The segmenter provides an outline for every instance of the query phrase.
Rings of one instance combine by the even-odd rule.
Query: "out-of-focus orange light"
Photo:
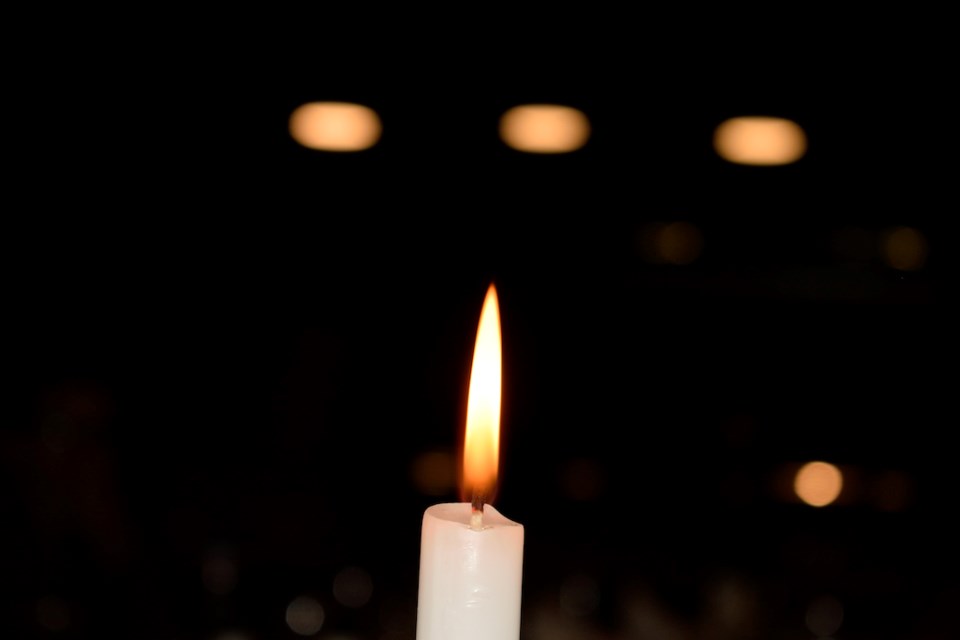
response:
[[[733,163],[749,165],[783,165],[795,162],[805,154],[807,147],[807,137],[803,130],[797,123],[783,118],[754,116],[744,116],[726,120],[717,127],[714,136],[714,146],[717,153],[726,160]]]
[[[462,494],[467,501],[472,501],[475,496],[491,498],[497,481],[499,446],[502,374],[500,325],[497,292],[492,283],[487,292],[481,313],[477,334],[470,378],[465,437]]]
[[[843,486],[843,477],[841,471],[835,466],[829,463],[815,460],[804,465],[798,470],[794,480],[794,489],[798,497],[804,502],[812,506],[819,507],[828,505],[835,501],[840,494]]]
[[[918,270],[924,266],[928,252],[926,237],[918,230],[908,227],[898,227],[887,232],[882,239],[881,244],[882,254],[886,263],[891,267],[898,270],[911,271]]]
[[[380,118],[374,110],[359,104],[340,102],[312,102],[300,106],[290,115],[289,128],[292,137],[303,146],[313,149],[328,151],[360,151],[370,148],[379,140],[382,130]]]
[[[421,454],[414,459],[411,468],[411,473],[414,484],[420,492],[427,495],[439,496],[454,492],[456,485],[456,461],[453,455],[444,451],[429,451]]]
[[[655,223],[648,225],[641,230],[640,237],[640,251],[644,259],[648,262],[659,264],[687,265],[693,262],[699,257],[703,244],[703,235],[695,225],[685,222],[673,222],[671,223]]]
[[[587,116],[580,110],[567,106],[547,104],[532,104],[513,107],[502,115],[500,122],[500,136],[506,145],[523,152],[551,154],[572,152],[584,146],[590,136],[591,128]]]

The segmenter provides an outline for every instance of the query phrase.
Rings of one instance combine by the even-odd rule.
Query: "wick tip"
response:
[[[483,516],[484,500],[482,495],[476,493],[472,496],[471,507],[471,513],[470,528],[477,531],[482,530],[483,526],[482,522]]]
[[[475,493],[472,497],[471,506],[474,513],[478,512],[482,514],[484,509],[484,501],[483,496]]]

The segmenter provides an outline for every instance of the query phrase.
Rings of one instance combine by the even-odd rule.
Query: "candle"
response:
[[[417,640],[515,640],[519,639],[523,543],[523,526],[504,517],[485,501],[493,496],[498,468],[501,391],[501,344],[498,302],[495,288],[490,284],[480,317],[470,377],[463,465],[463,493],[471,501],[433,505],[425,511],[422,522],[417,627]]]

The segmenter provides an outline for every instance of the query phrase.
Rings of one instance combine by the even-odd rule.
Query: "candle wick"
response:
[[[483,519],[484,497],[480,492],[474,492],[472,496],[471,507],[471,513],[470,526],[472,530],[479,531],[483,529]]]

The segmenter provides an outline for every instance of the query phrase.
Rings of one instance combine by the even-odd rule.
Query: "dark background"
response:
[[[146,52],[128,43],[81,41],[37,69],[13,69],[9,137],[4,262],[3,413],[0,434],[0,564],[6,638],[294,638],[284,614],[294,597],[312,596],[326,611],[320,638],[414,638],[420,518],[427,505],[457,499],[455,488],[430,494],[414,481],[423,452],[457,453],[479,305],[490,281],[499,288],[504,339],[504,430],[498,510],[526,526],[523,638],[815,638],[817,611],[843,606],[837,638],[951,638],[960,604],[954,511],[954,318],[948,314],[956,236],[947,226],[956,209],[945,78],[932,51],[853,51],[843,57],[786,59],[778,54],[709,54],[682,65],[668,52],[635,50],[553,57],[548,47],[481,63],[360,48],[302,54],[224,49],[186,57],[173,39]],[[795,165],[762,169],[725,164],[711,149],[712,131],[726,117],[771,114],[798,121],[810,137],[809,152]],[[354,100],[378,110],[385,128],[378,146],[360,154],[328,154],[299,147],[286,132],[291,110],[310,100]],[[565,156],[526,156],[498,140],[497,119],[510,106],[528,102],[568,103],[589,115],[594,131],[586,148]],[[689,221],[703,233],[703,251],[689,266],[651,264],[640,249],[648,224]],[[788,482],[797,465],[815,458],[839,464],[848,482],[837,504],[814,510],[792,497]],[[921,231],[930,249],[922,270],[900,271],[887,266],[877,248],[886,230],[901,224]],[[346,606],[331,586],[344,567],[360,567],[374,587],[365,605]]]

